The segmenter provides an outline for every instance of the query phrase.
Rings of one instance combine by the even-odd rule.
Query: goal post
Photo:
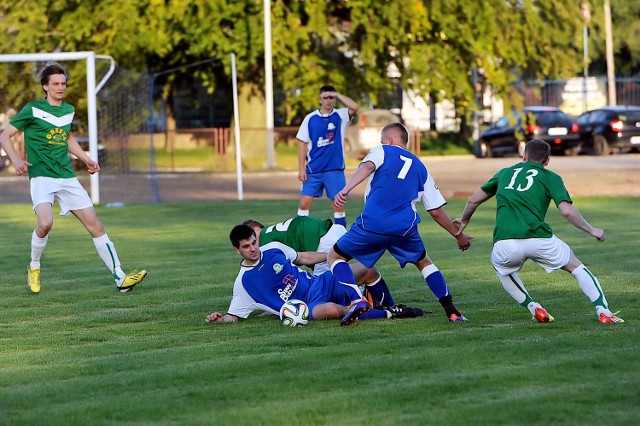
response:
[[[101,55],[97,55],[92,51],[76,52],[41,53],[23,54],[8,54],[0,55],[0,63],[9,62],[33,62],[86,60],[87,105],[89,152],[90,156],[93,160],[98,161],[98,128],[96,95],[111,75],[115,67],[115,61],[111,56]],[[109,72],[105,75],[96,87],[95,64],[96,58],[109,60],[111,64]],[[90,176],[90,196],[94,204],[99,204],[100,200],[99,177],[97,173]]]

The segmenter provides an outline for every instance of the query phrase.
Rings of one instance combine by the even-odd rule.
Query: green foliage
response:
[[[593,308],[570,275],[563,272],[548,274],[529,263],[520,274],[531,292],[557,318],[554,324],[538,324],[503,291],[488,261],[495,205],[482,205],[467,231],[476,237],[470,251],[459,253],[452,238],[422,212],[421,231],[431,256],[448,281],[456,301],[471,321],[465,324],[449,324],[415,268],[402,269],[386,254],[378,265],[398,302],[415,304],[433,313],[417,319],[364,321],[355,328],[340,328],[337,321],[315,322],[301,329],[284,328],[272,317],[255,317],[239,324],[204,324],[205,314],[227,308],[240,261],[227,240],[228,232],[235,223],[250,217],[272,224],[292,215],[298,206],[295,200],[238,201],[139,205],[97,209],[126,269],[148,268],[149,277],[131,293],[118,294],[85,229],[72,217],[57,217],[43,258],[42,293],[30,295],[25,284],[30,235],[35,224],[30,205],[0,205],[0,247],[3,276],[0,294],[0,416],[4,425],[158,424],[220,425],[279,424],[323,425],[446,424],[453,418],[460,424],[601,424],[637,424],[640,418],[636,403],[640,397],[638,328],[640,299],[636,289],[639,251],[636,221],[637,199],[596,197],[574,200],[591,222],[607,229],[607,242],[599,243],[571,227],[555,210],[549,214],[552,226],[599,278],[613,309],[621,309],[626,324],[603,326],[596,322]],[[447,209],[453,217],[461,212],[465,200],[450,200]],[[351,222],[362,206],[356,199],[346,207]],[[316,215],[329,218],[329,203],[318,203]]]
[[[271,0],[273,63],[275,86],[282,95],[278,102],[278,115],[285,117],[287,124],[299,121],[317,101],[317,90],[323,84],[330,83],[362,104],[389,107],[383,94],[400,85],[436,99],[454,100],[460,118],[468,120],[475,93],[471,73],[479,67],[483,79],[510,104],[518,106],[522,100],[515,84],[533,78],[569,78],[582,71],[582,17],[576,0],[486,0],[479,2],[464,0],[392,0],[384,2],[373,0],[333,1]],[[41,0],[4,2],[0,6],[0,53],[90,50],[113,56],[119,65],[141,71],[157,72],[212,58],[220,58],[220,64],[212,69],[178,74],[174,79],[200,78],[211,93],[218,86],[229,84],[230,68],[229,53],[236,52],[239,79],[261,89],[264,85],[264,41],[263,2],[256,0],[237,1],[211,0],[121,0],[71,1]],[[640,60],[639,9],[626,0],[611,0],[617,69],[626,73],[637,71]],[[590,0],[592,14],[590,46],[595,64],[601,67],[604,57],[603,0]],[[12,81],[10,90],[18,105],[25,101],[20,96],[33,82]],[[79,66],[70,73],[80,78]],[[9,85],[7,81],[0,81],[0,88]],[[165,97],[170,100],[171,94],[165,89]]]

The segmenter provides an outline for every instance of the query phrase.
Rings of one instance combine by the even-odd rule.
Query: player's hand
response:
[[[461,251],[464,251],[469,249],[471,245],[471,240],[475,237],[466,234],[464,233],[460,233],[455,236],[458,246]]]
[[[90,161],[85,162],[87,169],[90,174],[92,174],[96,173],[100,171],[100,167],[98,163],[97,162],[93,160],[88,160]]]
[[[454,218],[452,222],[458,227],[458,231],[455,235],[456,237],[460,235],[466,227],[468,223],[469,222],[462,222],[461,218]]]
[[[205,322],[209,323],[216,322],[224,322],[224,315],[218,312],[214,312],[210,314],[205,318]]]
[[[16,175],[22,175],[27,173],[29,165],[30,167],[31,165],[32,164],[28,162],[21,159],[17,160],[19,161],[14,162],[14,167]]]
[[[340,208],[344,207],[346,203],[348,194],[345,193],[341,191],[335,197],[333,201],[333,205]]]
[[[304,171],[299,171],[298,178],[302,183],[307,182],[307,175],[306,170],[302,170]]]
[[[592,236],[596,238],[599,242],[601,242],[605,241],[605,234],[603,229],[599,228],[593,228],[593,230],[591,233]]]

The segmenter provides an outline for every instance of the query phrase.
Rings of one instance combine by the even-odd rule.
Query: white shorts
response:
[[[562,268],[569,262],[571,254],[571,249],[567,244],[555,236],[549,238],[513,239],[497,241],[494,245],[491,256],[491,260],[494,267],[500,275],[507,275],[521,269],[527,259],[532,260],[549,273]]]
[[[60,216],[66,215],[71,211],[92,207],[94,206],[87,192],[79,182],[77,178],[65,178],[35,177],[30,180],[30,188],[32,201],[34,210],[39,204],[47,202],[53,205],[55,200],[57,199],[61,209]]]
[[[318,252],[327,253],[333,246],[337,242],[339,238],[347,232],[347,229],[342,225],[334,224],[320,240],[317,249]],[[318,275],[330,269],[326,260],[325,262],[319,263],[314,266],[313,274]]]

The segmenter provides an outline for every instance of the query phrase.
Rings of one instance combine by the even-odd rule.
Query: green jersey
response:
[[[306,216],[297,216],[284,222],[269,226],[263,229],[260,233],[260,246],[274,241],[282,243],[292,248],[296,251],[317,251],[319,243],[321,237],[325,235],[332,226],[332,221],[329,219],[319,219]]]
[[[68,155],[68,137],[71,131],[72,123],[75,111],[73,106],[64,102],[59,106],[50,105],[46,99],[42,99],[27,104],[10,122],[17,129],[24,132],[24,139],[28,162],[32,164],[28,168],[29,178],[43,176],[57,178],[70,178],[75,177],[74,169]]]
[[[501,170],[480,188],[490,196],[496,196],[497,207],[496,214],[496,223],[493,236],[494,242],[507,239],[550,238],[553,232],[551,227],[545,221],[545,217],[552,199],[557,206],[563,201],[572,202],[561,177],[540,164],[531,161],[527,161]]]

